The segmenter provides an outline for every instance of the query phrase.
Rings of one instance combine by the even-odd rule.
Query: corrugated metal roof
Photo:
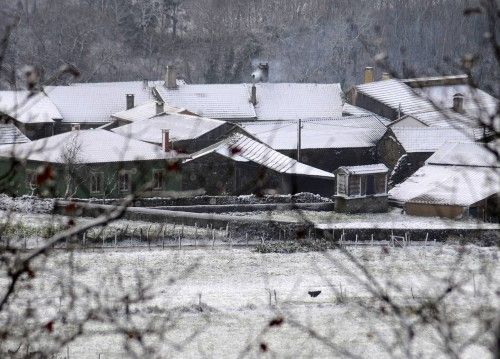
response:
[[[302,125],[301,148],[305,149],[328,148],[346,148],[373,147],[385,133],[386,127],[377,116],[370,115],[366,116],[353,116],[325,119],[310,119],[302,120]],[[271,147],[277,150],[292,150],[297,148],[298,130],[298,121],[276,121],[274,122],[258,122],[246,123],[240,124],[244,129]]]
[[[451,141],[458,141],[469,142],[475,140],[477,130],[473,129],[435,128],[426,127],[420,128],[412,128],[398,127],[391,129],[398,142],[402,145],[406,152],[410,153],[421,152],[434,152],[440,148],[445,143]],[[480,130],[479,136],[482,131]]]
[[[334,178],[333,174],[304,164],[284,155],[261,143],[241,134],[235,134],[227,138],[192,155],[188,162],[214,152],[236,161],[250,161],[280,173],[300,175],[324,178]]]
[[[30,142],[30,141],[17,127],[12,124],[0,124],[0,145],[18,144]]]
[[[45,91],[52,102],[56,105],[60,112],[64,123],[84,123],[101,124],[111,121],[111,115],[126,109],[126,94],[134,94],[134,105],[140,105],[145,103],[154,99],[151,93],[151,87],[163,83],[158,81],[149,82],[147,87],[142,81],[135,81],[131,82],[93,83],[78,84],[74,84],[67,86],[50,86],[45,88]]]
[[[22,90],[20,91],[0,91],[0,112],[1,112],[23,123],[52,123],[54,119],[60,119],[62,116],[55,105],[52,102],[43,92],[37,93],[32,93],[28,91]]]
[[[488,150],[488,146],[498,146],[498,144],[493,143],[487,144],[468,142],[449,142],[442,145],[426,162],[426,164],[449,165],[455,165],[477,167],[500,167],[495,155],[492,151]]]
[[[66,163],[70,162],[79,163],[100,163],[121,162],[143,160],[158,160],[181,157],[174,153],[165,153],[159,146],[128,138],[105,130],[97,129],[90,130],[74,131],[65,133],[16,146],[2,146],[0,153],[0,157],[14,157],[34,161],[54,163]]]
[[[250,98],[245,84],[187,84],[180,85],[175,89],[168,89],[163,86],[158,86],[157,89],[164,102],[172,106],[186,109],[199,115],[217,119],[234,119],[251,120],[256,118],[255,110],[249,100]]]
[[[166,114],[134,122],[130,124],[114,128],[112,131],[121,135],[143,141],[153,143],[162,144],[162,129],[168,129],[171,141],[176,141],[194,139],[219,127],[225,124],[226,122],[202,117],[177,114],[166,115]]]
[[[388,167],[384,164],[373,164],[371,165],[349,166],[343,166],[339,168],[351,174],[355,175],[372,174],[386,173],[389,171]]]
[[[329,118],[342,116],[342,110],[343,104],[340,84],[289,83],[255,83],[257,102],[255,109],[257,119],[262,121],[285,120],[295,120],[309,118]],[[252,85],[247,83],[247,99],[250,97]]]
[[[492,195],[500,192],[499,169],[497,168],[452,166],[430,165],[425,165],[403,183],[397,185],[389,191],[389,197],[393,200],[402,203],[408,202],[447,205],[469,206]]]

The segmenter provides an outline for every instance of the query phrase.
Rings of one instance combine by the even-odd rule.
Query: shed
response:
[[[335,205],[336,211],[341,212],[353,213],[358,212],[386,212],[388,207],[387,198],[387,176],[389,169],[383,164],[375,164],[373,165],[340,167],[335,172],[337,179],[336,186]]]

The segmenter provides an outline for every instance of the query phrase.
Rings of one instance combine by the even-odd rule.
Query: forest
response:
[[[21,68],[26,65],[37,66],[47,77],[67,62],[80,70],[80,82],[115,81],[162,78],[167,64],[175,64],[180,77],[191,83],[226,83],[249,82],[251,70],[259,62],[269,62],[271,82],[339,82],[345,88],[361,81],[361,71],[366,66],[375,66],[373,57],[383,54],[394,71],[406,76],[462,73],[462,57],[470,53],[474,59],[474,75],[484,89],[496,94],[496,67],[484,34],[488,30],[486,18],[475,12],[476,1],[461,0],[165,0],[0,0],[0,22],[3,31],[11,30],[0,80],[0,88],[12,88]],[[376,68],[378,77],[384,69]]]

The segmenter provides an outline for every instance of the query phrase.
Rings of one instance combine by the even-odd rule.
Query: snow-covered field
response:
[[[163,318],[173,325],[168,331],[167,338],[161,341],[162,357],[194,358],[199,357],[215,358],[260,357],[260,343],[266,343],[268,350],[267,357],[310,358],[340,357],[339,350],[345,349],[364,358],[387,357],[380,339],[390,341],[392,317],[379,316],[375,310],[366,309],[365,304],[371,303],[377,308],[366,288],[347,272],[359,273],[342,252],[282,254],[260,254],[247,249],[201,250],[128,250],[82,251],[72,253],[58,251],[49,259],[48,266],[36,276],[40,290],[37,300],[57,295],[56,282],[68,275],[68,259],[73,258],[78,269],[74,279],[98,291],[121,295],[135,285],[138,273],[150,279],[152,299],[149,303],[132,308],[132,314],[140,320]],[[453,272],[455,278],[467,278],[468,282],[461,291],[447,299],[447,315],[459,321],[480,307],[485,313],[499,309],[500,274],[497,248],[466,247],[466,251],[458,247],[438,245],[426,248],[354,248],[349,250],[385,287],[390,281],[394,286],[386,290],[403,303],[430,297],[446,285],[441,279]],[[127,341],[124,335],[106,331],[102,325],[93,324],[86,327],[85,335],[69,345],[70,358],[123,358],[123,343]],[[436,342],[436,333],[428,327],[420,327],[416,334],[413,350],[427,358],[435,357],[442,344]],[[479,347],[464,349],[460,354],[463,358],[488,358],[489,354]],[[459,338],[471,335],[476,328],[474,321],[467,319],[458,332]],[[299,328],[300,324],[313,329],[315,334],[327,338],[331,346],[311,337],[311,333]],[[269,321],[279,315],[286,319],[282,325],[267,329]],[[193,265],[192,272],[177,281],[172,281]],[[321,290],[321,294],[314,299],[307,293],[312,290]],[[455,260],[462,255],[461,263],[454,268]],[[57,300],[53,300],[52,309],[57,308]],[[117,281],[119,272],[124,282]]]

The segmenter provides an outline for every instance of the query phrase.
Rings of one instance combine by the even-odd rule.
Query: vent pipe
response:
[[[364,71],[363,83],[365,84],[370,83],[374,81],[374,71],[373,67],[366,67]]]
[[[129,110],[133,108],[134,108],[134,95],[132,94],[127,94],[126,97],[126,109]]]

